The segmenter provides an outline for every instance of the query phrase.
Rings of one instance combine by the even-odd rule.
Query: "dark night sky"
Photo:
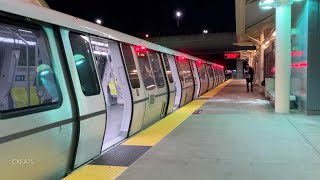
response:
[[[181,34],[195,34],[202,33],[202,29],[207,29],[211,32],[235,32],[235,9],[234,0],[171,0],[153,1],[149,0],[129,1],[116,0],[108,1],[89,0],[85,1],[75,0],[60,1],[54,0],[45,0],[51,8],[92,22],[98,17],[102,18],[105,26],[125,33],[140,37],[147,33],[151,36],[161,36]],[[175,18],[175,10],[180,9],[183,13],[182,21],[178,30],[177,26],[177,22]]]

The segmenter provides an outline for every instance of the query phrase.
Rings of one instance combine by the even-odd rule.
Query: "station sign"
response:
[[[237,59],[241,58],[241,56],[240,52],[225,52],[224,55],[224,59]]]

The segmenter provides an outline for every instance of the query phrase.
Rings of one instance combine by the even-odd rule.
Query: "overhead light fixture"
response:
[[[178,18],[182,16],[182,15],[181,11],[177,11],[176,13],[176,17],[178,17]]]
[[[260,0],[259,6],[261,9],[268,10],[274,8],[283,4],[290,4],[290,5],[295,2],[305,1],[303,0]]]
[[[274,0],[260,0],[259,6],[261,9],[268,10],[276,7],[276,1]]]
[[[100,25],[102,24],[102,20],[100,19],[96,19],[96,23]]]
[[[36,44],[36,42],[30,41],[25,41],[27,42],[17,39],[8,38],[4,37],[0,37],[0,43],[6,43],[15,44],[26,45],[35,46]]]

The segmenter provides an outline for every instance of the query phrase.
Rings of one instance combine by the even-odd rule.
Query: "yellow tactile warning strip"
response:
[[[154,146],[158,143],[184,121],[196,110],[200,108],[204,104],[212,97],[222,90],[225,86],[231,82],[231,80],[229,80],[212,90],[203,95],[199,99],[195,100],[171,114],[155,124],[139,133],[126,141],[121,145],[136,146]],[[128,167],[120,166],[91,165],[87,165],[74,172],[62,180],[108,180],[114,179],[123,173]]]
[[[155,124],[143,131],[134,136],[123,143],[123,145],[147,146],[154,146],[185,120],[196,110],[200,108],[200,107],[208,101],[205,100],[195,100],[181,108],[176,111]],[[212,97],[225,87],[230,81],[227,81],[214,89],[201,96],[201,98],[210,98]]]
[[[83,167],[81,167],[81,168],[65,178],[63,179],[66,180],[105,180],[114,179],[125,171],[128,167],[114,166],[107,166],[91,165],[87,165]]]

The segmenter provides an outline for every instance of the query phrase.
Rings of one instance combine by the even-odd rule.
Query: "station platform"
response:
[[[277,179],[286,180],[308,180],[319,179],[320,175],[320,116],[306,116],[298,112],[284,115],[275,113],[272,105],[257,92],[247,94],[245,80],[229,80],[223,84],[165,118],[154,125],[111,149],[100,157],[71,174],[64,180],[83,179],[108,179],[133,180],[150,179],[154,180],[171,179],[183,180],[188,179],[243,180],[273,180]]]

